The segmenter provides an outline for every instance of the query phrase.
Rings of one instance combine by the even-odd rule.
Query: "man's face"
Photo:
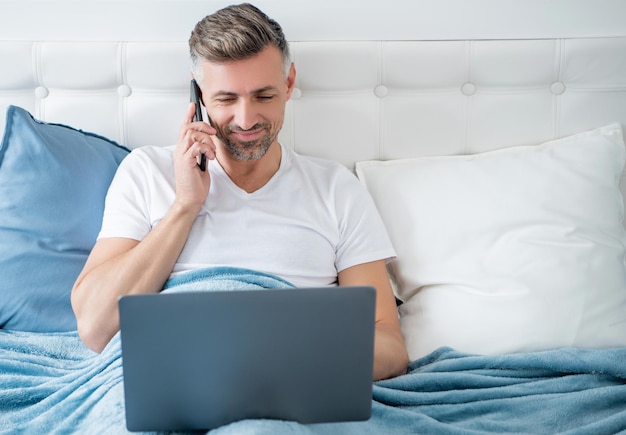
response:
[[[283,123],[285,105],[291,94],[295,77],[295,68],[291,67],[289,74],[285,74],[282,58],[279,49],[269,46],[260,53],[249,59],[218,64],[202,61],[202,76],[198,78],[204,102],[211,124],[217,131],[216,136],[231,156],[239,160],[255,160],[263,157],[269,148],[276,140]]]

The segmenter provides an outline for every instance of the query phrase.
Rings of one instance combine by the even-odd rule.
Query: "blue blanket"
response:
[[[526,433],[611,434],[626,430],[626,348],[603,350],[562,349],[550,351],[499,356],[484,356],[463,354],[443,347],[424,358],[412,362],[406,375],[374,384],[372,418],[365,422],[302,425],[292,422],[261,420],[246,420],[215,429],[211,434],[407,434],[411,433],[448,434]],[[0,331],[0,434],[27,433],[77,433],[126,434],[119,335],[115,337],[101,354],[95,354],[83,346],[75,332],[46,334]],[[239,269],[222,268],[192,272],[172,279],[164,291],[288,287],[288,283],[275,277]]]

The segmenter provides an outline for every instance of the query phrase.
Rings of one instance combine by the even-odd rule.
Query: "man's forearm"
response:
[[[173,207],[150,233],[140,242],[127,239],[103,239],[97,243],[83,271],[77,280],[72,292],[72,303],[77,319],[79,334],[87,346],[99,353],[119,329],[119,318],[117,302],[120,297],[127,294],[154,293],[160,290],[170,274],[176,261],[186,242],[192,225],[197,215],[197,211]]]
[[[374,380],[386,379],[400,375],[405,374],[408,366],[409,360],[404,341],[401,335],[394,333],[392,328],[387,328],[385,324],[377,322],[375,332],[374,363],[374,371],[373,376]]]

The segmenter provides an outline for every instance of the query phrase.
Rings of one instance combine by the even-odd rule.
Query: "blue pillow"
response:
[[[11,105],[7,110],[5,133],[0,148],[0,278],[0,328],[24,331],[49,332],[75,330],[76,323],[70,302],[71,289],[86,260],[100,229],[106,192],[119,163],[129,153],[128,149],[106,138],[62,125],[38,122],[24,109]]]

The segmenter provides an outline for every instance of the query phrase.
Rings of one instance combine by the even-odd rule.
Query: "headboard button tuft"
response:
[[[462,91],[463,95],[470,96],[474,95],[476,92],[476,86],[472,83],[468,82],[464,84],[463,84],[461,88],[461,93]]]
[[[558,81],[553,83],[552,84],[550,88],[551,93],[555,95],[560,95],[564,93],[566,89],[564,83]]]
[[[117,90],[119,96],[124,97],[128,97],[132,94],[132,90],[130,86],[126,84],[123,84],[119,86]]]
[[[377,97],[382,98],[386,97],[387,96],[389,91],[387,87],[383,85],[379,85],[374,88],[374,93]]]
[[[41,86],[39,86],[35,88],[34,92],[36,97],[42,99],[46,98],[49,94],[49,90],[45,87]]]

